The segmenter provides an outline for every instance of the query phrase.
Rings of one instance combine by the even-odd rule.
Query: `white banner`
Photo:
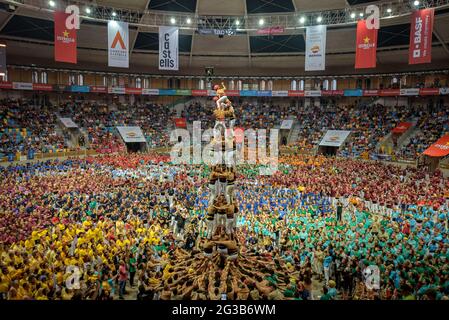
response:
[[[108,89],[108,93],[117,94],[124,94],[126,93],[126,89],[123,87],[109,87]]]
[[[124,22],[114,21],[108,21],[108,67],[114,67],[129,68],[129,36],[128,23]]]
[[[324,25],[319,25],[315,26],[307,27],[306,32],[306,41],[305,64],[305,71],[314,71],[325,70],[326,39],[326,33],[327,27]]]
[[[284,90],[286,91],[272,91],[272,96],[275,97],[287,97],[288,95],[288,91]]]
[[[328,130],[319,145],[322,146],[329,146],[340,147],[344,142],[349,135],[351,131],[339,130]]]
[[[400,95],[403,96],[419,96],[419,88],[412,88],[408,89],[400,89]]]
[[[159,26],[159,70],[178,70],[178,27],[173,27]]]
[[[140,127],[135,126],[131,127],[132,126],[128,127],[116,127],[125,142],[130,142],[128,143],[137,142],[146,142],[145,138]]]
[[[443,88],[440,88],[440,95],[449,95],[449,88],[447,87]]]
[[[281,124],[280,129],[291,129],[291,128],[293,124],[293,120],[289,119],[285,120],[283,120]]]
[[[13,89],[20,90],[33,90],[33,88],[32,83],[18,82],[13,82]]]
[[[305,90],[304,92],[304,96],[307,97],[320,97],[321,95],[321,90]]]
[[[159,95],[159,89],[142,89],[142,95]]]
[[[71,118],[59,118],[59,119],[63,124],[66,128],[76,128],[78,127],[76,123],[75,124]]]

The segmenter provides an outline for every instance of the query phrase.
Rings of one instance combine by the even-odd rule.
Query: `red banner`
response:
[[[126,94],[130,94],[141,95],[142,93],[142,89],[140,88],[127,88],[129,87],[125,88],[125,92]]]
[[[64,12],[54,12],[54,25],[55,57],[55,61],[71,63],[77,64],[77,29],[70,29],[66,28],[66,20],[69,15]]]
[[[384,89],[379,91],[379,96],[399,96],[400,94],[400,89]]]
[[[49,84],[39,84],[33,83],[32,85],[32,89],[36,91],[51,91],[53,90],[53,86]]]
[[[449,154],[449,135],[445,135],[438,140],[427,149],[424,152],[424,154],[433,157],[443,157]]]
[[[363,90],[363,96],[377,96],[379,95],[379,91],[377,90]]]
[[[422,88],[419,90],[419,94],[422,96],[437,95],[441,94],[439,88]]]
[[[305,95],[304,91],[298,91],[292,90],[288,90],[288,96],[291,97],[304,97]]]
[[[434,14],[434,9],[425,9],[416,11],[412,14],[411,19],[410,39],[409,56],[409,64],[415,64],[430,63],[431,61],[432,36],[433,32]]]
[[[226,92],[225,92],[227,96],[240,96],[240,91],[238,90],[226,90]]]
[[[192,97],[193,96],[208,96],[208,91],[206,90],[191,90]]]
[[[408,122],[400,122],[402,123],[398,123],[398,125],[391,131],[394,133],[403,133],[407,131],[413,124]]]
[[[267,35],[280,34],[284,33],[284,28],[280,26],[273,26],[275,27],[270,27],[259,29],[257,30],[257,34]]]
[[[13,89],[13,85],[12,82],[0,82],[0,89]]]
[[[101,86],[91,86],[90,88],[90,92],[97,93],[106,93],[108,92],[107,87]]]
[[[186,119],[184,118],[176,118],[174,119],[175,125],[178,128],[187,128],[187,126]]]
[[[359,20],[357,26],[356,49],[356,54],[355,69],[368,68],[376,68],[376,58],[377,42],[378,30],[374,28],[370,29],[367,28],[365,20]]]

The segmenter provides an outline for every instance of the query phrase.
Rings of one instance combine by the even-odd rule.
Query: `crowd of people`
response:
[[[206,256],[202,249],[206,235],[206,222],[209,194],[207,186],[210,170],[206,165],[173,165],[166,156],[157,154],[120,154],[78,159],[58,160],[0,167],[0,271],[0,299],[90,299],[94,300],[123,299],[197,300],[220,299],[224,295],[229,299],[449,299],[448,181],[440,172],[430,175],[411,168],[403,168],[376,162],[315,156],[282,156],[277,172],[270,176],[260,174],[261,165],[238,165],[235,194],[238,213],[236,236],[239,254],[235,261],[226,260],[217,252]],[[368,265],[380,271],[380,288],[366,286]]]

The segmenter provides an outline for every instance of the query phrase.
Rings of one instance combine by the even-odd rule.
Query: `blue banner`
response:
[[[159,89],[159,95],[163,95],[170,96],[175,95],[177,94],[177,90],[173,89]]]
[[[359,89],[348,89],[344,90],[344,96],[355,97],[359,97],[363,96],[363,90]]]
[[[272,96],[272,92],[269,90],[265,90],[261,91],[257,91],[257,96],[262,97],[267,97]]]
[[[258,91],[254,90],[241,90],[240,92],[240,96],[251,96],[253,97],[258,95]]]
[[[74,92],[86,93],[90,92],[90,87],[88,86],[83,86],[74,85],[70,86],[70,87],[69,91]]]

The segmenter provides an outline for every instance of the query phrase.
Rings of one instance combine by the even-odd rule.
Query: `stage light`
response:
[[[387,10],[387,13],[391,13],[392,11],[391,7],[390,9],[389,7]]]
[[[176,19],[172,17],[170,20],[171,24],[175,24],[176,23]]]
[[[48,2],[48,3],[50,7],[55,7],[56,3],[55,5],[55,1],[51,0]]]
[[[358,15],[361,17],[365,16],[364,15],[362,12]]]
[[[91,13],[91,9],[88,7],[86,7],[85,10],[86,13],[89,14]]]
[[[192,22],[190,18],[187,18],[186,22],[188,23],[186,24],[191,24],[191,22]]]
[[[417,0],[414,1],[414,6],[419,6],[420,2]]]
[[[355,13],[351,13],[350,17],[353,19],[355,18],[356,14]]]
[[[264,19],[260,19],[259,21],[259,25],[261,25],[261,27],[264,23]]]
[[[305,17],[303,17],[305,16],[301,17],[299,21],[300,21],[301,24],[304,24],[305,22]]]
[[[114,17],[117,15],[115,11],[113,11],[112,14],[113,18]]]
[[[235,23],[237,26],[240,25],[240,21],[238,20],[236,20]]]
[[[320,16],[318,17],[317,18],[317,22],[320,23],[322,22],[322,17]]]

